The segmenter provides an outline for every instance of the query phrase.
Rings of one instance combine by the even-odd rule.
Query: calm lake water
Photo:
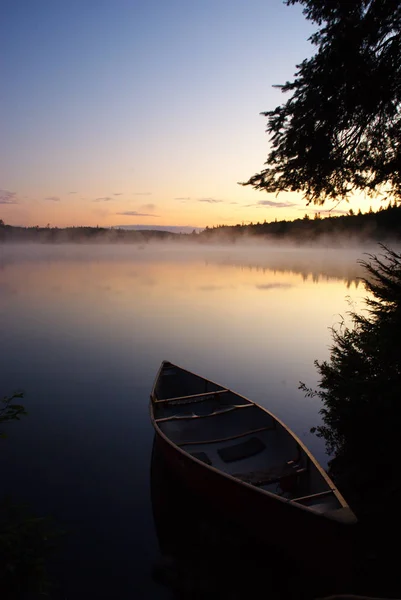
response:
[[[30,505],[36,514],[52,515],[67,533],[60,556],[58,589],[61,598],[167,598],[169,592],[151,578],[152,567],[161,557],[152,514],[150,490],[150,468],[153,434],[148,411],[149,392],[161,360],[166,359],[225,385],[269,408],[295,431],[324,466],[327,462],[322,442],[308,431],[319,422],[319,400],[307,398],[297,389],[300,380],[314,387],[318,376],[312,361],[327,359],[331,342],[330,327],[339,323],[349,309],[347,295],[359,311],[365,292],[357,276],[363,274],[356,261],[364,255],[362,249],[299,249],[255,247],[135,246],[0,246],[0,324],[2,340],[0,350],[1,396],[23,389],[28,416],[7,426],[8,439],[0,441],[1,490]]]

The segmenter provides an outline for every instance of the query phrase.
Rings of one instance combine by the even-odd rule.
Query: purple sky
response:
[[[0,218],[9,223],[68,225],[74,224],[107,225],[142,223],[197,226],[299,217],[306,204],[298,194],[283,194],[278,198],[237,185],[262,168],[268,149],[265,118],[258,113],[275,107],[286,98],[271,86],[293,78],[295,65],[314,51],[307,39],[313,30],[302,14],[299,6],[286,7],[281,0],[154,0],[143,2],[132,0],[5,0],[2,5],[2,100],[0,178]]]

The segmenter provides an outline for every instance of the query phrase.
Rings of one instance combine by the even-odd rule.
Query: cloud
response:
[[[126,212],[122,212],[114,213],[118,215],[129,216],[142,216],[155,217],[159,217],[159,215],[156,215],[147,213],[143,213],[136,211],[124,211]]]
[[[113,193],[114,196],[118,196],[123,195],[123,193]]]
[[[101,197],[94,199],[91,201],[96,202],[108,202],[113,200],[113,198],[109,197]]]
[[[152,193],[150,192],[135,192],[134,195],[141,196],[145,196],[152,195]]]
[[[267,200],[259,200],[255,206],[262,206],[278,208],[287,208],[297,206],[297,204],[288,202],[278,202]]]
[[[216,199],[211,197],[207,197],[205,198],[200,198],[196,199],[200,202],[213,203],[221,203],[225,201],[218,199]]]
[[[78,193],[75,191],[71,191],[67,193],[69,194],[69,195]]]
[[[293,207],[298,205],[293,203],[287,202],[279,202],[267,200],[262,200],[255,203],[245,205],[245,207],[254,207],[281,208],[288,208]]]
[[[191,200],[190,199],[190,197],[175,197],[174,200],[183,201]]]
[[[233,201],[228,204],[232,205],[236,205],[239,203],[237,202]]]
[[[52,196],[44,198],[45,201],[59,202],[60,201],[60,197],[55,196]]]
[[[156,209],[156,205],[152,203],[148,203],[150,204],[145,204],[140,206],[141,211],[142,210],[149,211],[154,211]]]
[[[16,204],[18,203],[16,197],[16,192],[12,192],[7,190],[0,189],[0,204],[7,205],[11,205]]]

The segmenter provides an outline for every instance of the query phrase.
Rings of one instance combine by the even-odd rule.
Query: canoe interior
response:
[[[320,513],[331,515],[346,505],[333,484],[321,471],[291,432],[272,415],[247,399],[221,386],[164,361],[159,372],[152,395],[153,415],[157,426],[173,444],[202,462],[252,485]]]

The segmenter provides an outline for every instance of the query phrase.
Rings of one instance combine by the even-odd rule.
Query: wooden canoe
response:
[[[292,544],[299,551],[300,535],[304,548],[318,561],[324,555],[324,561],[331,560],[340,551],[344,559],[348,553],[344,546],[346,538],[357,519],[333,482],[300,440],[286,425],[266,409],[227,388],[164,360],[157,374],[151,394],[150,411],[157,442],[167,464],[188,486],[207,502],[223,510],[225,515],[237,520],[251,532],[285,548]]]

